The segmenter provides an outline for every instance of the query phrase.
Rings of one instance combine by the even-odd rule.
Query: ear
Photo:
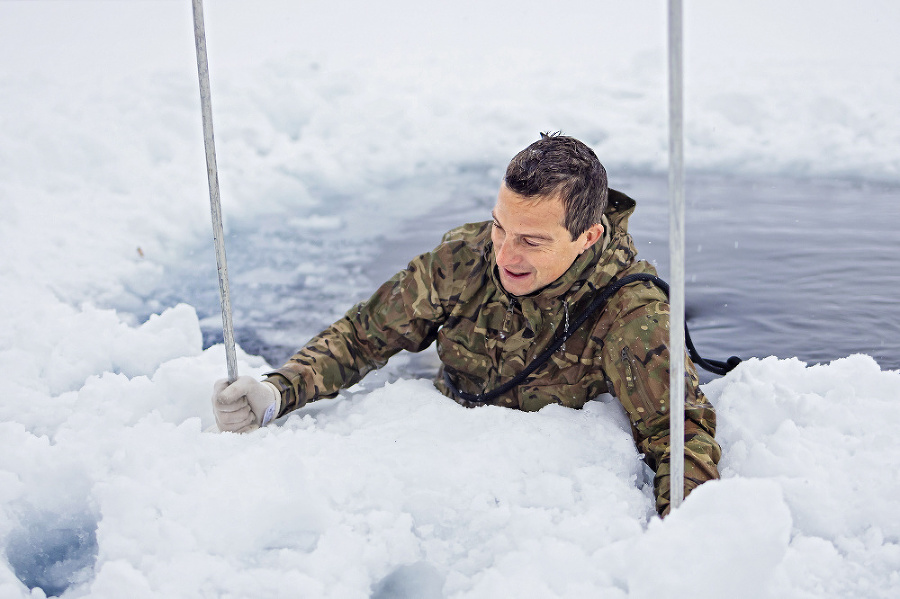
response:
[[[603,238],[604,228],[600,223],[596,223],[583,232],[581,238],[583,241],[583,245],[581,251],[582,252],[586,250],[597,242]]]

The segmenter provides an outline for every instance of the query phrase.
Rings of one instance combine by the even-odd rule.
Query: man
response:
[[[438,248],[417,258],[346,315],[315,338],[262,383],[245,376],[229,386],[226,380],[216,383],[213,403],[219,429],[244,433],[317,399],[334,396],[340,389],[353,385],[400,350],[421,351],[436,341],[442,366],[434,385],[442,392],[467,407],[489,403],[532,412],[554,402],[576,409],[605,391],[615,394],[628,413],[637,447],[655,473],[656,508],[663,515],[669,506],[669,359],[668,355],[669,309],[665,293],[648,281],[625,285],[576,329],[569,330],[594,298],[610,284],[634,273],[657,274],[649,263],[635,260],[636,251],[626,225],[636,203],[624,194],[608,189],[606,172],[592,150],[575,138],[542,134],[542,138],[515,156],[508,167],[490,221],[465,225],[447,233]],[[704,481],[718,477],[719,446],[714,439],[715,413],[700,390],[695,367],[686,355],[685,464],[685,495]],[[572,335],[528,376],[508,390],[504,389],[561,335]]]

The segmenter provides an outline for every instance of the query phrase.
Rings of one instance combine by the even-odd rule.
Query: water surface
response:
[[[796,357],[808,363],[828,362],[857,352],[872,355],[884,369],[900,369],[900,318],[897,310],[900,276],[896,264],[900,249],[900,187],[863,181],[688,175],[686,193],[686,312],[695,343],[704,357]],[[411,193],[397,194],[404,205],[380,208],[378,202],[336,197],[314,215],[285,214],[281,219],[267,215],[256,222],[237,223],[226,236],[237,341],[246,351],[264,356],[272,365],[279,365],[310,337],[335,320],[415,256],[434,247],[444,231],[461,223],[489,219],[499,177],[494,169],[462,169],[445,181],[429,182],[441,190],[440,202],[410,204]],[[612,176],[611,185],[636,199],[638,207],[629,224],[641,258],[654,262],[663,278],[668,278],[668,205],[666,177],[643,174]],[[198,308],[207,346],[222,339],[213,252],[202,249],[171,278],[172,288],[162,291],[164,305],[184,300]],[[436,359],[432,352],[398,360],[399,376],[432,374]],[[425,195],[430,187],[417,180],[414,185]],[[196,275],[209,272],[209,280]]]

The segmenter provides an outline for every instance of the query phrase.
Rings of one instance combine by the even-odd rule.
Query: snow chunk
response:
[[[696,489],[677,510],[664,519],[651,522],[646,534],[639,540],[632,554],[641,556],[628,572],[630,597],[649,599],[662,596],[710,598],[730,597],[756,599],[772,596],[769,586],[776,569],[786,553],[791,529],[791,516],[778,485],[768,481],[732,479],[708,483]]]

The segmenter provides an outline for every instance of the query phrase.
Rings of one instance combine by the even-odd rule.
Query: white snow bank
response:
[[[889,596],[900,588],[900,526],[896,517],[896,498],[900,492],[900,444],[893,430],[900,417],[900,371],[882,371],[869,356],[856,355],[827,364],[809,367],[796,360],[750,360],[730,375],[705,386],[717,409],[719,417],[718,437],[724,448],[721,470],[723,477],[764,478],[778,483],[793,517],[792,541],[781,570],[784,588],[801,588],[816,596]]]
[[[655,519],[629,553],[644,557],[636,565],[622,564],[629,572],[629,595],[636,597],[739,597],[749,599],[767,596],[783,597],[787,595],[772,592],[777,570],[787,551],[792,519],[778,486],[770,482],[742,478],[734,478],[709,483],[697,489],[682,506],[664,521]],[[797,589],[782,589],[789,594]]]
[[[533,415],[493,407],[466,410],[437,393],[428,380],[408,380],[314,404],[253,435],[208,434],[210,382],[222,374],[222,347],[199,352],[199,326],[191,308],[181,305],[138,327],[116,320],[115,314],[87,309],[76,317],[83,339],[96,339],[82,368],[96,372],[78,384],[73,370],[64,392],[24,385],[28,379],[14,371],[3,376],[25,388],[2,403],[0,446],[0,590],[8,597],[30,596],[20,580],[66,590],[65,597],[131,595],[146,597],[249,595],[355,597],[377,596],[486,597],[513,594],[529,597],[655,597],[668,588],[677,596],[724,597],[891,596],[900,586],[900,532],[890,505],[900,491],[900,443],[892,431],[900,409],[900,372],[882,372],[869,357],[857,356],[810,368],[795,360],[752,360],[705,388],[718,410],[724,480],[703,486],[664,522],[654,516],[649,475],[635,451],[624,413],[610,396],[579,411],[551,406]],[[257,376],[268,367],[258,359],[240,354],[241,372]],[[128,374],[109,370],[114,363],[127,364]]]

